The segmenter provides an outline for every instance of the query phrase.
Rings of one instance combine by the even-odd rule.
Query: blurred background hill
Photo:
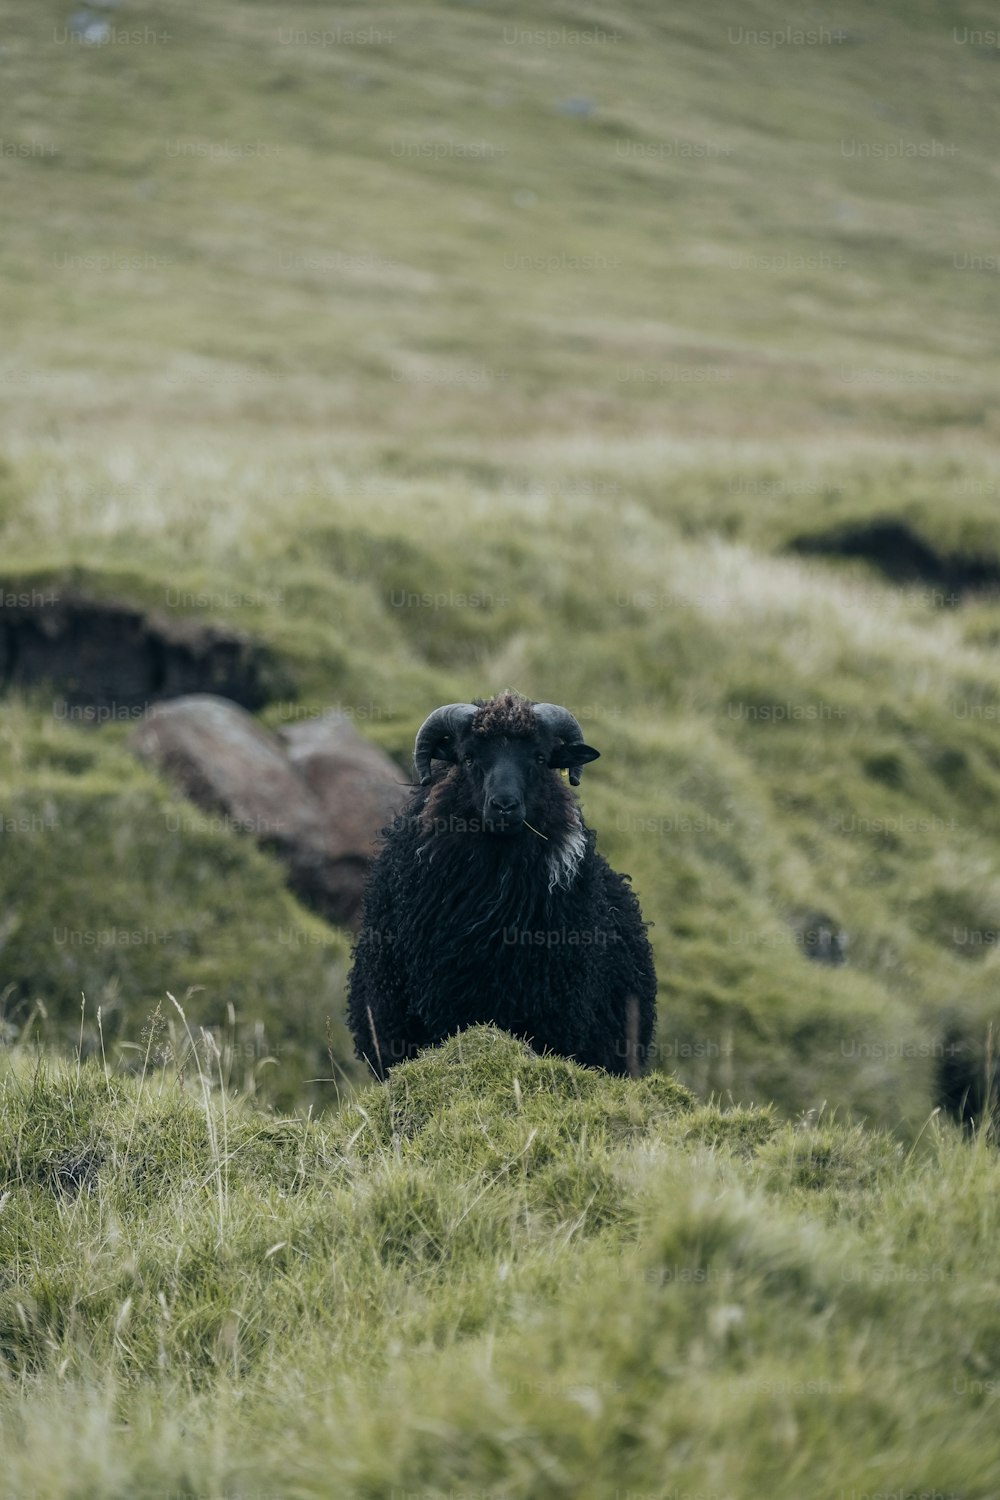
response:
[[[407,772],[414,730],[431,707],[507,687],[569,706],[603,755],[584,785],[584,809],[611,861],[631,872],[653,930],[661,982],[660,1065],[696,1089],[800,1112],[827,1104],[907,1132],[927,1117],[953,1025],[980,1033],[994,1010],[1000,933],[1000,605],[997,308],[1000,232],[996,18],[985,4],[844,4],[833,12],[756,4],[515,7],[469,4],[336,6],[222,0],[210,7],[0,2],[0,180],[6,212],[0,259],[0,582],[6,614],[50,597],[116,602],[243,634],[268,654],[260,718],[272,728],[336,705]],[[67,1043],[101,1016],[107,1046],[133,1045],[167,989],[231,1037],[238,1078],[282,1102],[327,1101],[349,1061],[341,1018],[349,936],[298,907],[274,858],[198,818],[128,750],[131,709],[97,728],[66,711],[63,685],[9,683],[0,704],[0,1017],[7,1036]]]

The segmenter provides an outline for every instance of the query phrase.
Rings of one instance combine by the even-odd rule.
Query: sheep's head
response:
[[[462,768],[482,813],[483,827],[492,832],[517,833],[552,797],[552,770],[568,769],[570,784],[579,785],[583,766],[598,757],[599,752],[585,744],[579,723],[564,707],[546,703],[534,703],[509,690],[488,701],[445,705],[429,716],[418,733],[414,753],[415,770],[421,785],[431,781],[431,761],[437,759]]]

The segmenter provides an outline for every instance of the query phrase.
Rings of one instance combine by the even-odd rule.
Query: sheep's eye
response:
[[[536,755],[536,760],[539,764],[544,765],[548,765],[547,757],[540,753]]]
[[[463,758],[463,762],[466,767],[472,767],[474,763],[472,755],[467,755]]]

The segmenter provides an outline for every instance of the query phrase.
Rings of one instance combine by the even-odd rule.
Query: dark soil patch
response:
[[[75,718],[98,720],[133,717],[151,703],[191,693],[209,692],[222,695],[253,711],[275,697],[290,694],[290,683],[269,651],[239,632],[189,619],[169,619],[129,604],[33,591],[28,594],[6,594],[0,607],[0,690],[47,685]]]
[[[826,532],[800,536],[789,542],[789,549],[800,554],[860,559],[873,565],[887,578],[900,585],[927,585],[940,592],[942,605],[956,605],[965,594],[1000,588],[1000,564],[995,558],[936,550],[907,523],[896,518],[877,518],[870,521],[843,525]]]
[[[970,1131],[984,1126],[996,1132],[998,1100],[1000,1096],[1000,1064],[995,1051],[995,1042],[989,1036],[970,1034],[959,1027],[951,1027],[945,1032],[936,1068],[936,1104],[949,1116]]]
[[[848,935],[838,923],[826,913],[810,912],[793,924],[801,950],[806,958],[814,962],[831,966],[841,966],[847,962]]]

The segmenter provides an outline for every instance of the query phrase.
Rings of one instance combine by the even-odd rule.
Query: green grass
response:
[[[144,43],[70,43],[57,5],[5,13],[5,73],[20,111],[0,171],[20,209],[3,254],[5,456],[0,485],[0,581],[5,589],[79,590],[236,625],[269,646],[278,668],[268,723],[337,703],[406,767],[414,730],[432,704],[513,686],[570,705],[604,755],[586,783],[584,805],[608,856],[632,872],[653,928],[663,993],[662,1062],[692,1086],[801,1111],[827,1102],[907,1133],[927,1117],[947,1017],[981,1028],[993,1008],[993,950],[979,937],[1000,927],[996,855],[1000,613],[989,599],[943,609],[934,589],[892,589],[864,570],[787,556],[794,537],[880,514],[900,517],[937,549],[995,558],[997,364],[989,331],[991,275],[955,263],[996,240],[990,56],[955,37],[987,24],[984,8],[847,8],[841,38],[793,48],[748,44],[746,32],[796,22],[763,6],[677,15],[637,3],[592,15],[594,42],[524,40],[530,14],[453,5],[357,11],[374,33],[361,42],[301,39],[331,24],[319,6],[222,5],[205,17],[130,4],[126,29],[153,28]],[[20,1027],[41,1003],[59,1038],[76,1032],[81,995],[138,1026],[167,989],[195,991],[192,1013],[219,1026],[227,1014],[286,1054],[280,1102],[329,1069],[322,1032],[342,1006],[345,942],[307,922],[303,941],[276,948],[274,930],[299,930],[273,866],[225,830],[163,830],[166,802],[124,750],[128,726],[52,725],[43,691],[3,709],[1,780],[14,807],[55,809],[57,827],[5,839],[0,898],[20,919],[5,947],[4,1015]],[[793,929],[813,909],[849,930],[851,962],[839,972],[804,964]],[[73,951],[48,935],[64,928],[172,933],[137,950]],[[581,17],[560,8],[551,23],[572,33]],[[561,111],[572,98],[591,101],[589,118]]]
[[[573,709],[602,754],[581,789],[601,850],[632,875],[652,930],[662,994],[656,1071],[639,1087],[597,1078],[484,1034],[447,1045],[378,1090],[363,1089],[342,1022],[349,939],[299,908],[276,861],[182,801],[131,756],[127,716],[96,729],[71,720],[45,685],[0,701],[0,1035],[3,1039],[0,1482],[12,1496],[328,1495],[650,1496],[1000,1494],[995,1428],[995,1156],[930,1118],[948,1027],[982,1031],[996,1016],[1000,905],[1000,604],[891,585],[868,568],[794,555],[795,538],[882,516],[902,520],[935,551],[998,563],[996,49],[971,34],[996,28],[985,3],[845,4],[829,19],[771,4],[491,7],[454,3],[344,7],[224,0],[204,10],[129,0],[106,19],[140,38],[87,47],[66,38],[70,5],[0,3],[0,190],[13,207],[0,253],[0,592],[87,593],[243,629],[272,653],[271,726],[337,704],[406,769],[416,728],[433,705],[511,687]],[[818,911],[849,933],[844,967],[808,963],[795,934]],[[816,44],[768,46],[750,32],[827,28]]]
[[[655,1076],[638,1087],[531,1053],[510,1038],[481,1028],[398,1070],[387,1086],[325,1122],[254,1114],[200,1082],[189,1052],[185,1082],[172,1066],[133,1080],[20,1054],[3,1074],[0,1354],[6,1375],[0,1400],[4,1495],[152,1497],[174,1492],[231,1497],[480,1493],[528,1499],[637,1493],[796,1494],[909,1487],[978,1497],[996,1493],[1000,1462],[990,1399],[1000,1376],[994,1259],[1000,1165],[991,1149],[934,1126],[914,1154],[886,1136],[821,1121],[790,1127],[764,1112],[719,1111]]]
[[[236,836],[222,818],[199,810],[170,794],[120,746],[42,714],[7,708],[1,733],[8,758],[3,777],[3,984],[0,990],[0,1027],[5,1040],[34,1038],[135,1059],[139,1033],[171,991],[182,998],[192,1020],[212,1029],[226,1045],[228,1082],[286,1107],[305,1101],[333,1102],[350,1048],[342,1018],[342,993],[350,940],[304,911],[286,890],[276,863]]]

